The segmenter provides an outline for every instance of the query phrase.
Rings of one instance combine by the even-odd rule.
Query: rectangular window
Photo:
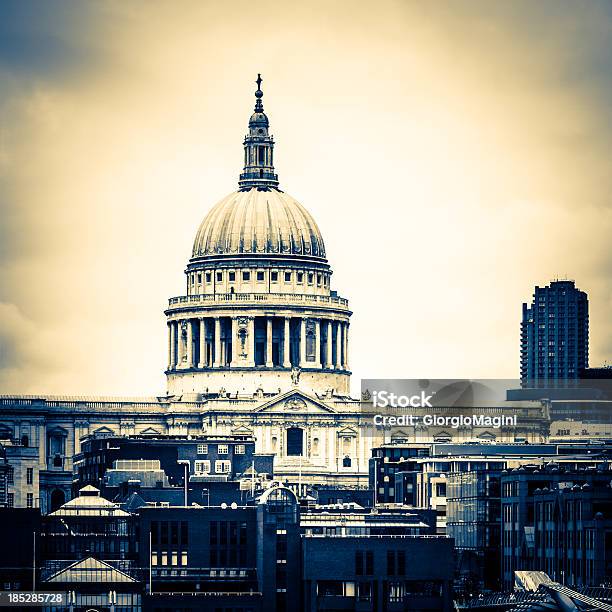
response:
[[[297,282],[299,283],[303,283],[303,272],[298,272],[297,275]]]
[[[285,272],[284,277],[285,282],[291,282],[291,272]]]
[[[223,279],[223,273],[219,271],[219,272],[216,273],[216,278],[217,282],[221,282]]]
[[[14,493],[8,493],[7,498],[7,504],[10,508],[14,507]]]
[[[242,280],[245,281],[250,281],[250,271],[243,271],[242,274]]]
[[[218,445],[218,454],[221,455],[225,455],[229,454],[229,449],[228,445],[223,444],[219,444],[221,445]]]
[[[235,446],[235,454],[245,454],[245,452],[246,448],[244,444],[239,444]]]
[[[277,271],[273,271],[269,274],[271,274],[271,282],[278,282],[278,273]]]
[[[151,542],[154,546],[158,544],[158,522],[156,521],[152,521],[150,526],[151,536]]]
[[[397,552],[397,575],[404,576],[406,572],[406,558],[405,551],[402,550]]]
[[[229,280],[231,282],[235,282],[236,278],[236,274],[234,271],[230,271],[228,274]]]
[[[313,273],[308,273],[308,284],[313,284]]]
[[[205,276],[206,283],[210,283],[212,278],[211,272],[207,272],[206,271]]]
[[[171,558],[171,565],[173,566],[177,566],[178,564],[178,552],[176,551],[172,551]]]
[[[364,553],[361,551],[356,551],[355,556],[355,571],[356,575],[363,575],[364,573]]]
[[[27,468],[27,483],[28,485],[32,485],[33,483],[33,468]]]
[[[366,575],[374,575],[374,560],[373,551],[367,551],[366,554],[366,558],[365,571]]]
[[[260,282],[264,281],[264,272],[262,271],[257,271],[256,276],[257,281]]]
[[[14,484],[14,468],[15,467],[9,466],[7,474],[7,483],[10,484]]]
[[[181,565],[185,567],[188,565],[188,553],[184,551],[181,554]]]
[[[317,274],[317,285],[320,286],[321,284],[321,274]]]
[[[168,564],[168,555],[167,551],[163,551],[161,554],[161,565],[163,566],[167,566]]]
[[[225,474],[230,472],[231,470],[231,462],[228,460],[218,460],[216,461],[215,462],[215,472],[218,473]]]
[[[202,280],[202,274],[200,273],[199,272],[197,276],[198,280],[198,284],[201,284]]]
[[[27,508],[33,508],[33,493],[27,493]]]
[[[153,566],[157,566],[158,564],[158,555],[156,551],[152,551],[151,556],[151,565]]]
[[[196,460],[194,469],[196,474],[206,474],[210,473],[211,468],[211,464],[210,460]]]
[[[197,454],[204,455],[208,454],[208,445],[206,444],[198,444],[197,447]]]
[[[387,551],[387,575],[391,576],[395,575],[395,551]]]
[[[181,545],[187,545],[188,543],[188,522],[186,521],[181,521]]]
[[[163,521],[160,523],[161,529],[160,528],[161,534],[161,540],[160,540],[162,545],[167,545],[168,543],[168,523],[167,521]]]

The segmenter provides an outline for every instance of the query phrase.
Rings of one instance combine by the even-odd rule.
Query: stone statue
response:
[[[294,385],[298,385],[301,372],[301,368],[296,366],[292,368],[291,372],[291,376],[292,384]]]

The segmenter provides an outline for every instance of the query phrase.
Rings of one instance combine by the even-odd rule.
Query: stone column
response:
[[[230,362],[231,367],[238,367],[240,358],[238,352],[239,348],[238,335],[238,322],[237,317],[233,316],[231,319],[231,364]]]
[[[299,366],[302,368],[306,367],[306,319],[302,318],[300,320],[300,342],[299,353],[300,357],[299,362]]]
[[[347,321],[344,325],[344,365],[346,370],[350,369],[349,368],[349,322]]]
[[[344,322],[338,322],[339,329],[339,333],[338,358],[340,369],[345,370],[345,344],[344,340],[345,334]]]
[[[332,324],[331,320],[326,320],[326,327],[327,331],[326,336],[326,347],[324,361],[324,367],[328,368],[332,368]]]
[[[176,320],[172,322],[173,328],[173,368],[176,369],[179,363],[180,327],[180,322]]]
[[[332,350],[332,358],[334,362],[333,365],[335,369],[339,369],[340,357],[339,334],[339,322],[335,321],[332,325],[333,340],[336,347],[335,358],[334,358]]]
[[[315,336],[314,341],[315,359],[313,363],[313,367],[317,368],[321,367],[322,354],[321,329],[321,324],[320,319],[315,319]]]
[[[254,367],[255,363],[255,316],[249,316],[248,321],[247,354],[247,367]]]
[[[272,341],[273,325],[273,321],[272,317],[267,317],[266,322],[267,326],[266,331],[266,361],[265,363],[266,367],[273,367],[272,352]]]
[[[290,317],[285,317],[284,322],[283,347],[283,367],[287,368],[291,368],[290,353]]]
[[[199,359],[198,368],[203,368],[207,366],[206,351],[206,322],[205,318],[201,318],[199,322]]]
[[[222,363],[221,360],[221,323],[219,317],[215,317],[214,322],[215,327],[214,328],[214,367],[220,367]]]
[[[182,321],[176,321],[176,326],[177,348],[177,355],[176,368],[179,369],[183,367],[183,349],[182,326]]]
[[[193,358],[193,323],[191,319],[187,319],[187,342],[186,353],[187,357],[186,368],[192,368],[194,359]]]
[[[43,422],[38,425],[38,437],[39,459],[39,469],[47,469],[47,441],[46,426],[46,422]]]
[[[167,325],[168,327],[168,370],[171,370],[173,366],[172,362],[173,352],[172,348],[173,346],[173,325],[171,321],[168,321]]]

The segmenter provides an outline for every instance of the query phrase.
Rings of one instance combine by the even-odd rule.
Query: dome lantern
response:
[[[273,166],[273,154],[274,142],[268,131],[269,121],[263,109],[263,93],[261,89],[262,78],[259,73],[256,81],[257,89],[255,93],[256,101],[254,111],[249,121],[249,131],[244,140],[244,168],[239,178],[239,187],[242,192],[254,187],[266,191],[271,188],[278,189],[278,177]]]

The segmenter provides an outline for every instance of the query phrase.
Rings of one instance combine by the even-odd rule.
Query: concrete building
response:
[[[521,326],[521,352],[520,375],[522,387],[544,387],[558,385],[566,385],[578,379],[581,371],[588,367],[589,342],[588,295],[575,287],[574,281],[552,281],[547,287],[536,287],[531,305],[524,303]]]
[[[544,571],[554,580],[570,586],[598,586],[611,575],[612,565],[612,463],[608,460],[589,466],[552,465],[546,466],[521,466],[501,474],[502,583],[505,589],[513,588],[514,572],[518,570]]]

